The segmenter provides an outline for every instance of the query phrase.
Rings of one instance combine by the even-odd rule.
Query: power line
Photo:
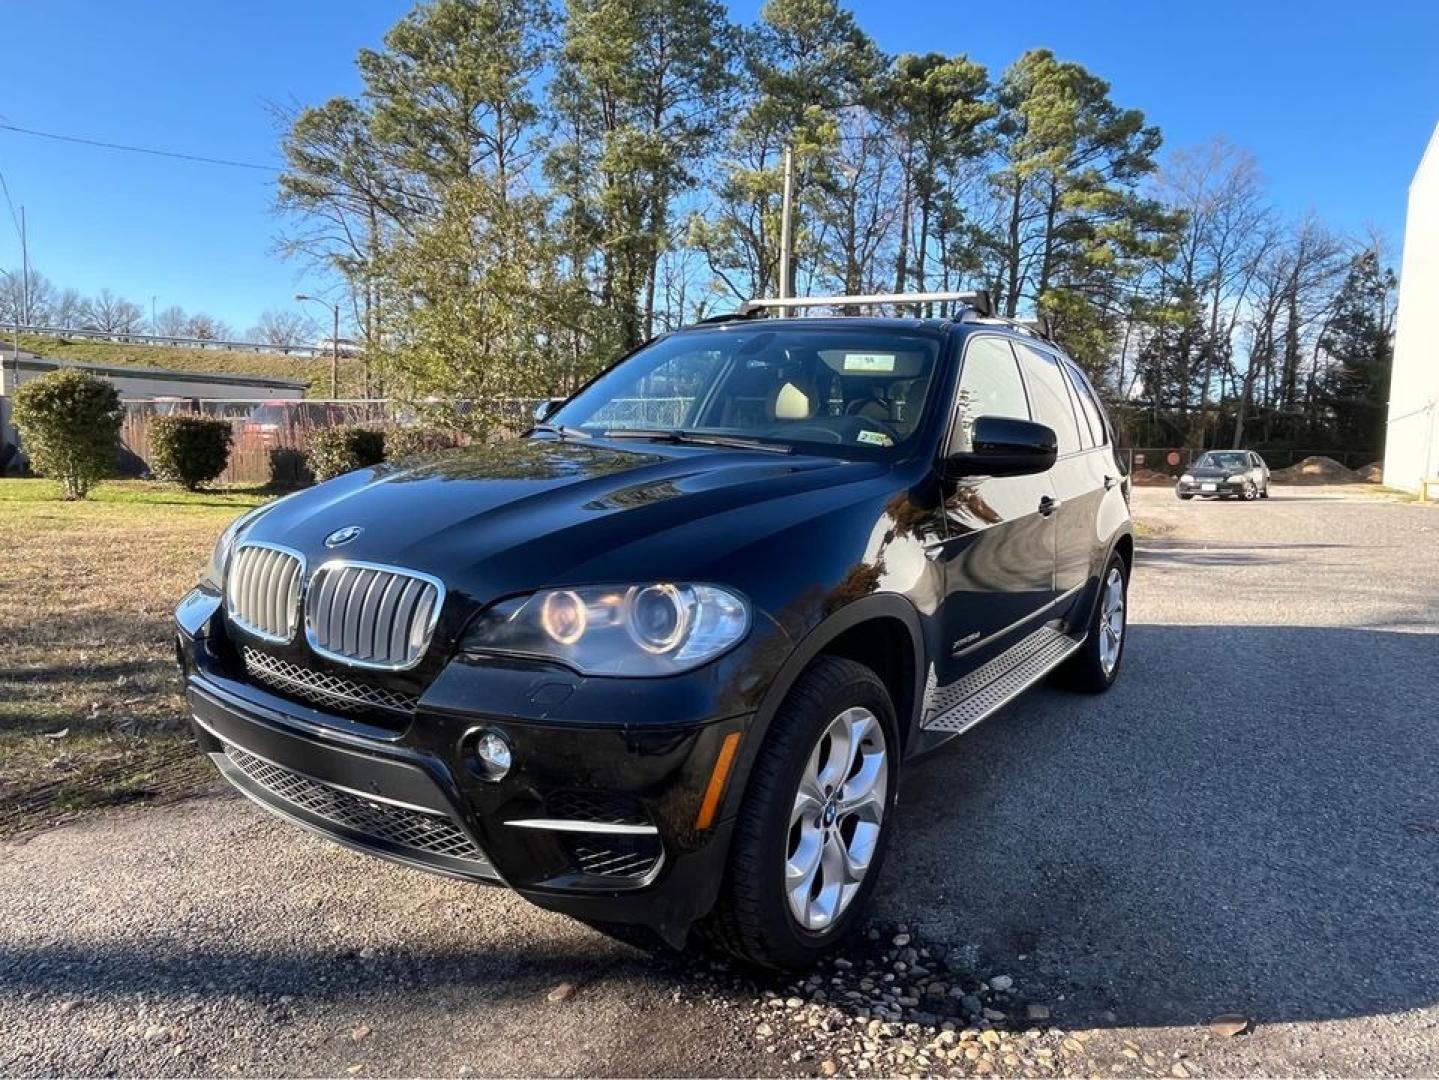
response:
[[[0,122],[0,130],[4,130],[52,140],[118,151],[138,153],[199,163],[277,173],[282,171],[281,167],[190,154],[152,148],[121,144],[25,128]]]
[[[8,189],[8,185],[5,181],[3,171],[0,171],[0,190],[3,190],[5,200],[8,208],[12,223],[18,239],[21,234],[20,224]]]

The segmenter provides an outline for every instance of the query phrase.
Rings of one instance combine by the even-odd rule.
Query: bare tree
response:
[[[28,293],[22,268],[0,272],[0,323],[12,324],[16,321],[38,326],[49,325],[53,318],[56,290],[50,281],[32,267],[28,274]]]
[[[180,337],[188,336],[188,328],[189,318],[181,307],[173,305],[162,310],[156,315],[151,332],[159,336]]]
[[[186,336],[200,340],[223,340],[232,339],[234,335],[230,327],[216,318],[202,312],[190,316],[186,325]]]
[[[84,321],[87,328],[112,333],[137,333],[144,323],[144,314],[139,305],[129,300],[117,296],[106,287],[87,302]]]
[[[58,294],[52,306],[50,322],[53,326],[70,329],[83,327],[86,317],[87,305],[85,300],[78,290],[71,288],[66,288]]]
[[[277,346],[290,346],[314,343],[320,332],[314,320],[303,313],[276,309],[269,309],[262,313],[257,324],[248,332],[247,337],[251,340]]]

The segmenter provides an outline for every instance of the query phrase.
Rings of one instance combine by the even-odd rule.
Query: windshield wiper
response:
[[[590,433],[582,430],[564,425],[556,425],[542,422],[532,425],[530,432],[544,432],[556,434],[561,438],[579,438],[588,439],[593,437]]]
[[[791,446],[738,436],[690,432],[679,429],[647,429],[630,428],[606,431],[602,437],[613,439],[638,439],[685,444],[705,445],[745,449],[752,449],[781,454],[793,454],[795,449]]]

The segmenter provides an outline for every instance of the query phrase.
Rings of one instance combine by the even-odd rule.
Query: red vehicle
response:
[[[344,409],[333,403],[287,400],[275,400],[261,403],[252,409],[241,427],[242,435],[260,438],[267,441],[276,440],[282,432],[298,429],[303,430],[338,425],[345,421]]]

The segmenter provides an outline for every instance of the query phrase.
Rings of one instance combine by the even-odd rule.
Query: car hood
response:
[[[890,466],[815,456],[676,444],[530,439],[470,448],[414,462],[357,471],[294,495],[258,517],[243,538],[278,543],[303,553],[311,567],[331,558],[376,562],[427,572],[480,601],[551,585],[693,575],[732,551],[803,520],[820,495],[841,486],[875,480]],[[329,548],[325,540],[353,526],[360,531],[345,543]]]
[[[1237,473],[1246,472],[1247,468],[1243,466],[1228,468],[1210,466],[1196,467],[1189,468],[1186,472],[1197,479],[1222,479]]]

